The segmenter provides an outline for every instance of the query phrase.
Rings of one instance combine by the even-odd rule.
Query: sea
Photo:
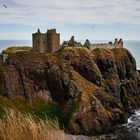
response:
[[[128,123],[127,123],[120,127],[120,131],[117,133],[122,136],[119,139],[114,137],[115,138],[109,138],[109,140],[140,140],[140,109],[138,110],[136,110],[134,115],[133,115],[128,119]],[[137,65],[137,69],[140,70],[140,41],[128,40],[129,41],[124,41],[124,47],[128,49],[136,60]],[[32,46],[32,41],[30,40],[0,40],[0,52],[5,49],[12,46]],[[105,43],[110,42],[107,40],[93,40],[92,43]],[[81,41],[82,43],[84,42],[82,41]]]

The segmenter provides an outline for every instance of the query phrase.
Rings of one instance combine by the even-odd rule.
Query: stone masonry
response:
[[[40,53],[44,53],[46,52],[51,53],[57,51],[60,47],[60,34],[56,32],[56,29],[51,29],[49,30],[45,33],[41,33],[39,29],[38,30],[36,33],[32,34],[33,42],[33,51],[40,52]]]
[[[108,49],[119,48],[123,48],[123,42],[121,38],[118,42],[118,39],[115,39],[114,43],[110,42],[109,43],[97,44],[89,44],[88,42],[88,48],[89,46],[90,50],[93,50],[97,48],[103,48]]]

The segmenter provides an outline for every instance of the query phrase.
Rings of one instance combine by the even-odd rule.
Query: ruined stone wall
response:
[[[118,44],[114,44],[115,48],[123,48],[123,43],[116,43]]]
[[[100,44],[90,44],[90,50],[93,50],[97,48],[102,49],[100,48],[104,49],[102,48],[107,49],[120,48],[123,48],[123,42],[121,38],[118,42],[118,39],[115,39],[114,43],[110,42],[107,44],[108,43]]]
[[[102,49],[100,48],[111,49],[115,48],[115,45],[114,44],[91,44],[90,46],[90,50],[94,50],[94,49],[99,48]]]

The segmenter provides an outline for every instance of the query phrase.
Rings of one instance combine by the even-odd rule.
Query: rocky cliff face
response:
[[[124,49],[114,49],[110,50],[102,49],[98,49],[91,51],[85,48],[73,48],[69,47],[62,50],[58,52],[50,54],[41,54],[33,52],[18,53],[10,55],[6,63],[1,65],[0,70],[0,79],[1,77],[0,86],[0,93],[2,96],[6,96],[10,98],[13,98],[17,96],[21,96],[25,98],[30,102],[37,96],[41,96],[48,101],[51,100],[55,102],[63,108],[65,113],[72,106],[73,111],[70,117],[70,121],[67,127],[68,131],[74,134],[91,134],[104,133],[111,129],[114,125],[125,122],[127,117],[133,110],[135,108],[140,105],[139,98],[140,100],[140,78],[139,74],[136,69],[136,64],[135,60],[128,50]]]

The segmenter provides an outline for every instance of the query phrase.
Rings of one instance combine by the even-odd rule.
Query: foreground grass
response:
[[[65,140],[64,132],[60,131],[57,121],[51,121],[47,120],[45,121],[39,120],[35,120],[33,116],[29,114],[23,114],[20,112],[14,109],[5,109],[5,113],[4,117],[0,120],[0,140]]]
[[[42,100],[38,98],[33,100],[36,102],[28,103],[24,98],[18,97],[12,100],[10,100],[4,97],[0,96],[0,140],[76,140],[80,138],[69,135],[66,135],[62,129],[69,124],[70,117],[73,111],[73,107],[69,108],[65,114],[64,115],[63,109],[56,104],[54,103],[46,103],[42,101]]]
[[[38,97],[34,102],[30,103],[25,100],[24,98],[18,97],[12,100],[10,100],[4,97],[0,96],[0,140],[82,140],[90,140],[88,139],[97,140],[93,138],[89,139],[84,136],[74,136],[66,134],[63,129],[67,126],[69,125],[69,121],[77,105],[73,105],[68,108],[67,107],[67,111],[64,111],[61,107],[54,103],[43,103]]]
[[[73,113],[75,110],[77,105],[72,105],[68,107],[66,112],[62,107],[61,107],[57,104],[52,102],[48,103],[41,101],[43,100],[38,98],[40,97],[37,97],[37,99],[33,99],[35,100],[31,103],[28,102],[28,101],[21,97],[18,97],[12,100],[10,100],[4,97],[0,96],[0,118],[3,118],[3,116],[5,113],[3,107],[8,108],[10,108],[14,110],[17,110],[23,114],[29,114],[36,117],[37,118],[43,121],[47,121],[48,119],[54,121],[57,119],[58,125],[59,123],[60,128],[65,128],[69,126],[69,122]]]
[[[54,121],[48,120],[44,121],[39,119],[35,119],[35,116],[33,116],[30,114],[25,114],[15,109],[4,109],[5,113],[5,114],[0,120],[0,140],[82,140],[99,140],[94,137],[91,138],[83,136],[74,136],[65,134],[64,131],[60,130],[58,122],[56,120]]]

